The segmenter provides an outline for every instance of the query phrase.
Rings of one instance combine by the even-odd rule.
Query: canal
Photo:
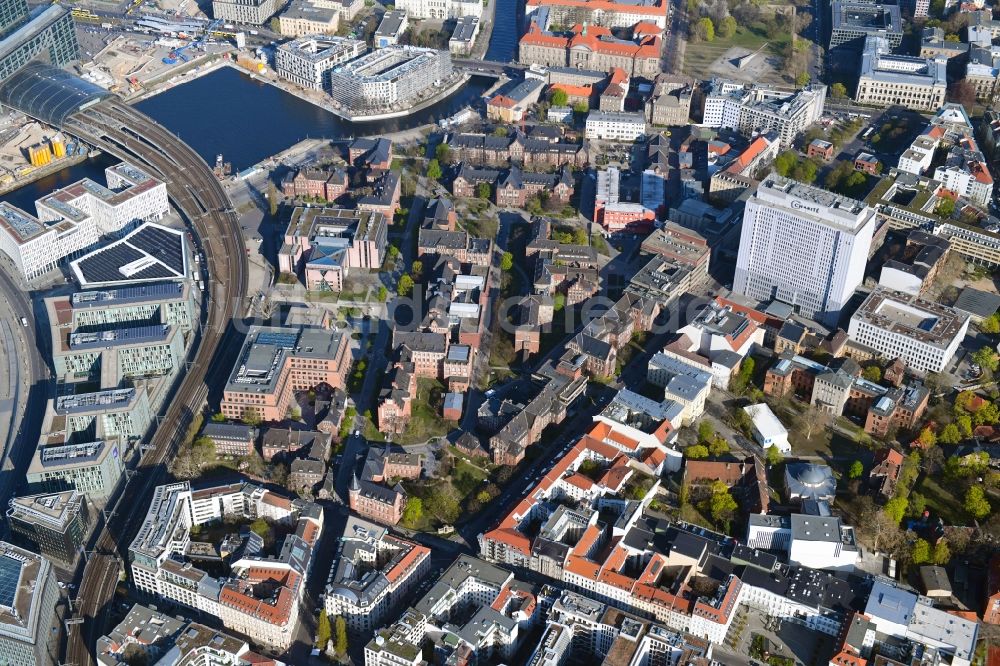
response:
[[[517,60],[517,46],[520,20],[523,15],[524,4],[522,0],[493,0],[496,4],[494,10],[494,21],[489,46],[483,59],[503,63],[511,62]]]

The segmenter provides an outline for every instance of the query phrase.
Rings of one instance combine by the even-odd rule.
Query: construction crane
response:
[[[176,64],[179,59],[185,63],[190,59],[184,53],[185,50],[192,47],[197,48],[201,46],[203,41],[216,30],[223,21],[216,19],[210,23],[198,38],[181,47],[173,50],[165,57],[161,60],[164,64],[171,65]]]

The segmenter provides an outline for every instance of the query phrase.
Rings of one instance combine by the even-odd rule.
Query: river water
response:
[[[377,136],[434,122],[452,115],[466,106],[478,104],[494,80],[484,77],[472,77],[464,87],[446,99],[405,117],[366,123],[352,123],[264,81],[254,79],[230,67],[224,67],[196,79],[174,87],[134,105],[141,111],[175,133],[212,166],[220,153],[238,171],[251,166],[307,138],[341,139],[362,136]],[[33,213],[34,201],[55,189],[88,177],[104,183],[103,169],[117,161],[108,155],[69,167],[4,195],[2,199]]]
[[[211,166],[219,153],[238,171],[253,165],[307,138],[338,139],[380,135],[435,122],[471,105],[476,106],[495,81],[485,77],[472,77],[464,87],[446,99],[408,116],[370,123],[352,123],[260,79],[255,79],[233,68],[225,67],[177,86],[135,104],[136,108],[177,134]],[[102,156],[65,169],[3,195],[2,200],[34,213],[34,201],[55,189],[88,177],[104,183],[103,169],[118,161],[109,156]],[[518,23],[523,11],[522,0],[494,0],[496,4],[494,25],[485,59],[507,63],[516,58]]]

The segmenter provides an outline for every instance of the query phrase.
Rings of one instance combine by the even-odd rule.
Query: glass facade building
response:
[[[57,67],[62,67],[79,58],[79,46],[72,17],[68,9],[58,5],[40,7],[29,13],[25,0],[0,0],[0,82],[4,81],[29,62],[33,60],[39,60]]]

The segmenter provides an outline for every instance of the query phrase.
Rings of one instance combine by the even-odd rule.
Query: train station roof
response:
[[[43,62],[29,63],[5,80],[0,87],[0,104],[14,108],[50,125],[61,127],[69,116],[111,96],[108,91],[71,73]]]

